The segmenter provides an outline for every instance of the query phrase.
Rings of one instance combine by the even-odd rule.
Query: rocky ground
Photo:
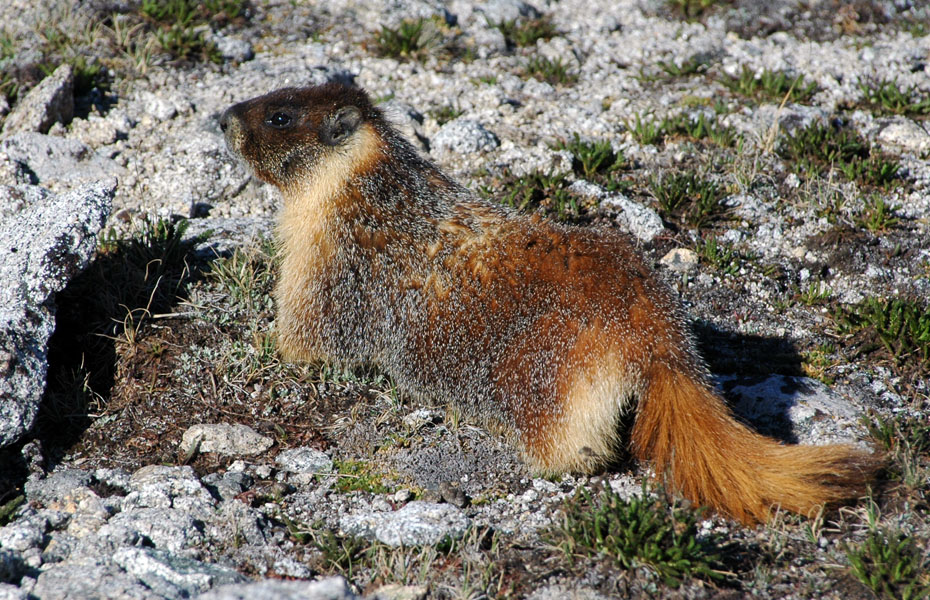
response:
[[[10,1],[0,6],[0,328],[0,598],[640,598],[923,598],[930,595],[930,131],[930,10],[922,2],[863,0],[652,0],[470,1],[194,2]],[[580,226],[625,229],[687,307],[701,351],[735,412],[760,431],[791,443],[851,442],[887,453],[890,466],[870,496],[851,506],[804,518],[781,513],[752,529],[696,510],[651,484],[646,467],[622,460],[598,476],[539,478],[525,467],[506,438],[473,424],[453,409],[408,398],[377,370],[283,363],[275,352],[273,220],[280,199],[227,154],[216,118],[227,106],[274,88],[351,80],[368,91],[422,152],[481,195]]]

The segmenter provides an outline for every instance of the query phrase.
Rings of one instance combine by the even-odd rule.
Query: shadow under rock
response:
[[[189,287],[210,267],[202,257],[195,257],[194,250],[201,238],[185,238],[186,222],[157,221],[145,223],[142,231],[127,239],[104,238],[97,256],[87,268],[56,295],[56,329],[48,344],[48,367],[46,388],[31,438],[40,442],[46,470],[50,470],[64,458],[95,420],[95,414],[107,410],[119,369],[117,339],[132,339],[152,315],[169,313],[187,297]],[[21,487],[29,470],[19,452],[23,445],[18,444],[10,450],[11,475],[0,486]]]

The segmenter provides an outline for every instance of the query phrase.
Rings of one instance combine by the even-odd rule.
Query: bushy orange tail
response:
[[[805,515],[810,514],[820,506],[856,498],[864,494],[882,462],[877,456],[847,446],[786,446],[753,432],[735,420],[721,398],[699,379],[662,365],[654,367],[639,405],[632,434],[633,451],[637,458],[652,462],[658,475],[664,475],[668,484],[693,502],[707,506],[748,524],[766,520],[775,506]]]

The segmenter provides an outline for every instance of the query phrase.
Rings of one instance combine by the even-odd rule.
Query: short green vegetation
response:
[[[161,62],[222,62],[222,57],[214,44],[209,41],[208,31],[246,22],[249,13],[247,0],[211,0],[204,2],[189,0],[143,0],[142,2],[114,4],[109,11],[69,7],[66,3],[47,6],[44,18],[37,20],[31,35],[18,38],[0,32],[0,93],[15,102],[22,90],[31,88],[62,64],[70,64],[74,71],[75,96],[82,96],[94,89],[108,90],[116,78],[130,78],[144,74],[151,65]],[[6,58],[28,51],[27,56],[35,55],[35,62],[18,63],[13,70],[5,66]]]
[[[667,0],[666,4],[673,12],[688,20],[696,20],[701,19],[717,7],[728,3],[731,0]]]
[[[835,345],[831,343],[826,343],[818,346],[813,349],[802,354],[803,361],[801,367],[804,374],[808,376],[819,380],[828,385],[833,385],[834,379],[830,374],[830,369],[838,363],[836,355],[837,349]]]
[[[799,289],[795,295],[795,299],[802,304],[806,306],[817,306],[827,304],[834,293],[823,282],[815,281],[809,284],[806,288]]]
[[[230,256],[216,259],[211,264],[210,276],[218,285],[229,293],[235,304],[250,312],[262,309],[270,309],[271,293],[274,277],[273,263],[276,250],[272,240],[263,240],[262,242],[244,249],[236,248]]]
[[[666,221],[699,229],[723,217],[728,209],[722,202],[725,194],[718,184],[693,172],[672,173],[650,179],[650,189],[657,202],[660,214]]]
[[[706,59],[698,54],[680,63],[672,61],[659,61],[657,64],[662,71],[670,77],[686,77],[706,72],[708,68],[708,63]]]
[[[816,82],[805,81],[803,75],[792,76],[782,71],[763,70],[759,73],[748,67],[744,66],[738,75],[725,77],[720,82],[732,91],[751,99],[758,101],[765,101],[780,102],[784,100],[797,103],[805,102],[810,99],[817,90]]]
[[[666,132],[666,126],[667,120],[659,121],[653,118],[649,115],[643,116],[637,113],[633,120],[627,122],[626,126],[633,137],[639,144],[646,145],[652,145],[660,143],[665,140]]]
[[[245,0],[210,0],[203,2],[196,2],[192,0],[143,0],[140,7],[140,12],[151,28],[162,50],[177,60],[195,59],[217,63],[221,62],[221,56],[213,43],[208,41],[204,34],[204,26],[208,26],[212,23],[221,24],[242,16],[245,10]]]
[[[187,259],[193,248],[202,238],[184,238],[189,222],[145,218],[128,238],[111,229],[101,237],[98,258],[87,271],[88,285],[93,286],[103,312],[109,315],[123,315],[106,324],[106,330],[114,333],[119,332],[128,337],[134,335],[144,320],[174,303],[192,278]]]
[[[847,546],[847,556],[854,575],[880,598],[891,600],[921,600],[930,597],[930,560],[914,538],[901,531],[895,532],[887,531],[877,527],[870,530],[861,544]]]
[[[384,483],[382,474],[377,472],[367,463],[355,460],[336,460],[333,465],[338,478],[334,487],[341,492],[361,491],[376,494],[383,494],[391,492],[391,488]]]
[[[660,144],[671,138],[681,138],[695,140],[706,140],[723,147],[733,146],[737,140],[737,136],[733,129],[719,124],[714,116],[707,116],[704,112],[700,112],[695,115],[691,115],[683,113],[672,117],[665,117],[660,120],[647,116],[636,115],[632,121],[627,122],[627,128],[639,144],[647,145]]]
[[[859,344],[859,353],[863,354],[877,350],[884,350],[895,363],[900,365],[907,364],[912,366],[922,373],[930,373],[930,305],[916,300],[899,298],[883,299],[872,297],[856,305],[838,309],[834,315],[840,333],[852,336]]]
[[[898,481],[905,486],[906,490],[917,491],[919,498],[930,489],[930,424],[925,419],[905,414],[899,414],[889,417],[871,414],[862,420],[870,435],[882,450],[888,453],[890,463],[887,470],[889,478]]]
[[[578,76],[570,71],[568,65],[564,64],[561,58],[552,60],[543,56],[534,56],[525,63],[522,72],[525,77],[534,78],[555,85],[570,85],[574,83],[578,80]]]
[[[398,58],[411,58],[427,47],[429,40],[426,30],[427,19],[422,18],[414,20],[404,20],[398,26],[393,28],[383,25],[374,38],[376,49],[380,55]]]
[[[375,34],[369,46],[377,55],[402,60],[421,61],[430,58],[471,60],[473,56],[472,50],[461,43],[461,30],[447,24],[445,20],[438,16],[428,18],[404,19],[395,28],[384,25]]]
[[[739,252],[729,245],[723,242],[718,241],[717,236],[709,236],[705,239],[699,240],[695,247],[695,252],[702,261],[712,266],[724,275],[735,275],[739,273],[742,265],[742,261]]]
[[[915,116],[921,116],[930,115],[930,98],[920,92],[916,85],[905,88],[900,87],[896,79],[883,79],[878,81],[860,82],[859,86],[870,108],[884,114],[891,114]]]
[[[521,177],[505,177],[500,183],[499,189],[502,191],[498,194],[487,188],[482,189],[484,195],[490,197],[497,197],[502,203],[521,211],[540,210],[564,220],[578,215],[579,211],[579,206],[577,201],[568,190],[569,181],[562,175],[551,175],[540,172],[535,172]]]
[[[442,125],[457,118],[463,114],[463,111],[451,105],[445,105],[429,113],[434,118],[439,125]]]
[[[25,503],[25,495],[17,495],[0,506],[0,527],[2,527],[9,523],[13,518],[18,508]]]
[[[580,177],[605,186],[609,190],[619,189],[623,185],[616,178],[627,166],[627,162],[622,152],[614,149],[608,140],[589,141],[582,141],[577,132],[571,141],[562,142],[556,145],[556,149],[571,152],[573,159],[573,172]]]
[[[609,557],[624,569],[647,567],[656,573],[667,586],[678,587],[685,578],[694,577],[713,580],[722,578],[722,574],[716,569],[722,558],[712,539],[699,539],[696,512],[668,506],[667,500],[653,497],[644,491],[643,495],[626,500],[608,488],[595,499],[589,491],[582,488],[564,506],[561,524],[547,532],[546,536],[572,561],[579,557]]]
[[[549,17],[544,15],[540,18],[505,21],[495,25],[501,31],[508,45],[512,47],[525,47],[534,46],[539,39],[547,40],[559,34]]]
[[[825,124],[814,122],[806,127],[798,129],[782,138],[777,148],[778,154],[793,164],[795,171],[810,177],[824,174],[831,169],[836,169],[843,173],[847,179],[866,185],[876,187],[887,187],[898,176],[899,166],[896,161],[877,152],[851,128],[838,124]]]
[[[863,209],[855,220],[856,225],[861,227],[873,233],[882,233],[887,231],[900,223],[900,219],[896,213],[903,206],[889,204],[884,197],[877,195],[872,195],[865,199]]]

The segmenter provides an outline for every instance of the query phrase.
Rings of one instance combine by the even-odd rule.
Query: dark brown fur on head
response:
[[[379,110],[374,107],[365,93],[357,88],[335,83],[306,88],[285,88],[235,105],[226,110],[219,121],[231,151],[240,156],[252,167],[257,177],[266,182],[285,188],[305,177],[319,162],[324,153],[346,142],[364,122],[381,122],[383,118]]]

